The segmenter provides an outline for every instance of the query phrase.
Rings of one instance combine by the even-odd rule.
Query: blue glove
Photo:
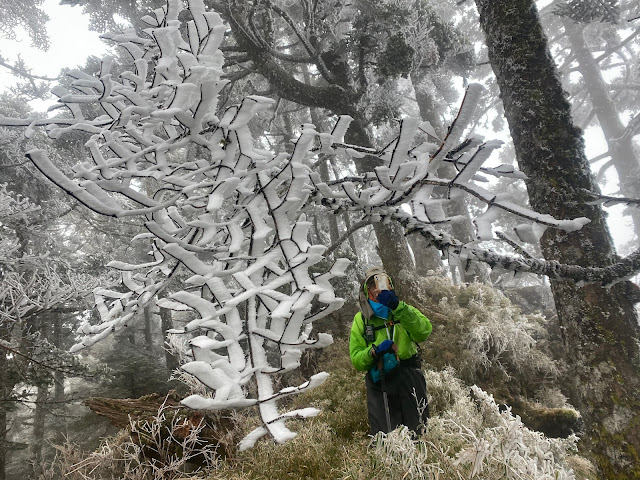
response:
[[[377,298],[377,302],[393,310],[397,308],[399,304],[399,300],[397,296],[393,290],[384,290],[379,293]]]
[[[380,345],[376,346],[374,346],[374,351],[376,356],[383,354],[390,350],[393,344],[392,340],[386,339]]]

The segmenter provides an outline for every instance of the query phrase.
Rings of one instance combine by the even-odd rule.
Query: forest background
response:
[[[353,209],[334,214],[310,210],[312,243],[330,246],[330,254],[352,259],[352,266],[335,287],[347,306],[314,327],[320,331],[330,330],[338,342],[324,353],[308,351],[306,379],[329,357],[346,355],[344,340],[353,314],[358,283],[366,266],[382,261],[401,287],[401,292],[435,321],[434,338],[423,354],[431,372],[454,372],[458,381],[478,385],[515,410],[527,426],[551,436],[566,436],[574,430],[581,434],[581,451],[602,478],[634,478],[638,468],[638,386],[636,287],[623,280],[610,290],[579,286],[581,272],[565,282],[559,272],[550,284],[546,277],[489,267],[497,262],[462,261],[439,244],[368,221]],[[349,114],[355,121],[344,141],[362,147],[379,148],[398,131],[397,118],[415,116],[429,122],[431,140],[442,141],[458,111],[465,85],[475,81],[486,86],[465,133],[507,140],[492,164],[517,164],[528,175],[530,202],[535,210],[554,202],[535,181],[535,146],[549,150],[537,136],[547,139],[555,152],[567,146],[553,142],[549,130],[518,127],[508,87],[519,82],[505,80],[491,25],[515,26],[531,12],[525,2],[515,2],[509,19],[480,2],[401,2],[338,4],[265,2],[263,8],[276,22],[229,16],[232,31],[223,47],[230,84],[222,93],[221,109],[253,93],[277,99],[274,107],[257,118],[251,129],[274,151],[290,151],[303,123],[313,123],[321,132],[330,128],[338,114]],[[81,405],[87,398],[135,398],[152,393],[165,394],[170,386],[188,394],[182,384],[166,380],[181,361],[177,347],[167,349],[163,332],[188,321],[152,304],[139,313],[138,325],[76,357],[63,353],[76,342],[76,327],[93,316],[91,293],[95,286],[113,284],[113,273],[104,267],[112,259],[141,263],[145,256],[144,246],[129,242],[142,228],[136,222],[99,217],[55,189],[23,157],[33,145],[46,149],[62,166],[77,163],[87,135],[79,131],[53,144],[38,136],[26,138],[16,129],[2,129],[3,209],[3,295],[2,424],[4,433],[0,474],[8,478],[47,474],[49,461],[65,437],[88,451],[112,428]],[[613,230],[617,252],[581,253],[607,243],[580,238],[567,250],[553,252],[554,241],[520,225],[507,218],[494,222],[492,237],[481,244],[490,251],[515,258],[542,258],[585,267],[606,267],[633,253],[638,237],[638,160],[634,140],[640,123],[637,111],[637,2],[546,2],[539,5],[553,62],[571,105],[572,121],[587,132],[585,139],[599,138],[587,159],[594,179],[609,197],[601,195],[595,185],[585,199],[614,212],[600,231]],[[3,66],[24,81],[1,98],[4,117],[31,117],[27,101],[46,96],[53,81],[31,73],[27,64],[3,60]],[[163,3],[145,5],[63,2],[84,8],[98,31],[117,31]],[[13,18],[3,21],[3,34],[11,36],[22,25],[39,48],[48,45],[38,4],[5,3]],[[482,202],[451,202],[449,214],[468,218],[446,231],[469,247],[476,246]],[[361,174],[370,167],[347,156],[320,158],[315,165],[327,182]],[[527,191],[503,180],[484,182],[494,192],[508,191],[511,197],[526,205]],[[556,172],[564,172],[556,196],[581,188],[567,161]],[[523,39],[526,51],[517,52],[518,39],[511,38],[510,64],[517,63],[515,55],[540,54],[531,38]],[[358,92],[346,102],[330,86]],[[303,37],[319,56],[300,55],[296,48],[305,48]],[[367,428],[357,425],[344,434],[352,441]],[[88,58],[85,71],[99,72],[99,59]],[[260,39],[277,37],[279,48],[267,49]],[[236,433],[231,428],[227,441],[231,457]],[[317,89],[292,89],[291,79]],[[313,39],[312,23],[325,37]],[[430,376],[434,407],[437,382]],[[618,319],[607,314],[613,307],[622,312]],[[454,443],[458,461],[465,447]],[[518,144],[529,136],[534,147]],[[225,1],[216,7],[225,18]],[[536,64],[545,65],[544,49]],[[573,407],[583,414],[579,425]],[[352,398],[363,410],[363,398]],[[92,408],[106,413],[97,401]],[[275,25],[276,32],[260,30]],[[346,369],[347,378],[358,378]]]

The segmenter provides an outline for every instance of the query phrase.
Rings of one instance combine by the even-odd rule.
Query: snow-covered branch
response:
[[[68,266],[52,260],[44,255],[34,255],[24,252],[21,244],[11,228],[12,224],[24,224],[30,214],[39,211],[38,207],[25,198],[8,191],[6,185],[0,185],[0,323],[6,324],[30,317],[42,311],[54,308],[67,302],[89,296],[97,281],[80,273],[69,272]]]
[[[398,212],[391,217],[398,221],[406,228],[408,233],[417,233],[421,235],[432,245],[447,254],[465,260],[475,260],[506,271],[531,273],[556,278],[570,279],[580,283],[599,283],[608,287],[616,283],[632,277],[640,272],[640,251],[635,252],[614,264],[606,267],[584,267],[576,265],[562,264],[556,261],[548,261],[537,259],[529,255],[523,254],[524,258],[520,258],[466,245],[430,226],[415,221],[414,217],[403,212]]]
[[[586,192],[590,195],[595,199],[589,204],[601,204],[604,206],[610,206],[618,204],[622,204],[627,206],[640,207],[640,199],[631,198],[623,197],[619,197],[609,196],[598,193],[590,192]]]

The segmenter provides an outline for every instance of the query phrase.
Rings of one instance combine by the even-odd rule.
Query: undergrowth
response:
[[[80,447],[69,443],[56,447],[55,460],[44,468],[39,480],[54,480],[62,478],[72,480],[166,480],[196,478],[201,469],[195,464],[212,467],[218,464],[217,445],[210,444],[203,439],[201,434],[207,425],[202,417],[194,421],[187,417],[178,415],[176,411],[162,403],[155,417],[147,420],[130,420],[129,429],[120,431],[117,435],[107,438],[96,451],[88,453],[82,451]]]
[[[357,372],[350,363],[347,340],[341,338],[317,355],[318,368],[330,373],[329,379],[319,388],[290,398],[292,408],[313,406],[322,410],[319,416],[299,422],[295,429],[299,436],[283,445],[261,440],[254,448],[241,452],[231,450],[224,457],[215,455],[215,446],[211,446],[207,469],[195,473],[188,461],[204,446],[193,443],[187,448],[184,460],[168,456],[159,460],[146,458],[130,431],[143,428],[156,432],[154,424],[132,424],[130,429],[107,441],[100,451],[87,454],[68,446],[59,448],[58,458],[48,471],[51,478],[85,479],[120,479],[187,478],[207,480],[273,479],[386,479],[390,478],[454,480],[467,479],[594,479],[592,464],[575,453],[577,438],[551,439],[527,427],[509,408],[499,407],[492,397],[476,384],[501,394],[500,402],[514,398],[514,391],[553,399],[560,407],[565,401],[553,384],[557,374],[554,362],[537,348],[538,341],[544,338],[544,319],[539,316],[524,316],[503,294],[480,284],[455,286],[443,278],[420,279],[422,291],[430,296],[406,299],[429,315],[435,328],[422,353],[429,367],[426,374],[431,416],[427,431],[415,440],[404,427],[372,440],[368,435],[365,383],[362,372]],[[237,415],[230,438],[238,439],[257,422],[248,409]],[[159,439],[156,451],[176,451],[166,448]]]
[[[323,369],[332,374],[322,387],[294,398],[293,403],[312,404],[323,410],[318,417],[302,421],[296,427],[297,437],[281,446],[264,440],[245,452],[234,452],[225,458],[216,457],[210,445],[209,469],[198,472],[190,471],[188,460],[202,449],[193,436],[184,451],[185,457],[146,455],[133,440],[130,432],[125,431],[106,442],[101,450],[86,455],[70,447],[60,447],[57,462],[48,469],[48,478],[93,479],[186,479],[210,480],[271,479],[387,479],[391,478],[452,480],[471,479],[583,480],[594,478],[590,464],[575,453],[576,438],[552,439],[529,429],[508,409],[502,411],[490,395],[479,388],[466,386],[452,368],[426,372],[431,414],[427,431],[415,440],[403,426],[387,435],[380,434],[372,441],[368,434],[364,380],[350,365],[346,341],[340,341],[323,351],[321,362]],[[183,425],[175,425],[171,436],[156,435],[159,426],[148,422],[144,424],[132,424],[132,430],[146,432],[156,453],[174,451],[161,443],[173,437]],[[238,423],[238,439],[246,426],[245,418]],[[165,418],[157,417],[155,423],[167,423]]]
[[[467,387],[451,368],[426,373],[432,415],[426,433],[416,440],[403,426],[387,435],[380,434],[373,440],[367,436],[366,403],[363,379],[348,363],[345,342],[339,342],[324,353],[331,359],[325,368],[332,376],[328,384],[307,394],[299,400],[305,404],[313,403],[323,409],[321,416],[296,426],[299,436],[282,447],[266,442],[221,463],[206,479],[223,479],[227,480],[280,478],[303,479],[385,479],[392,478],[454,480],[477,478],[481,479],[578,480],[595,478],[590,463],[576,454],[576,436],[565,439],[550,439],[525,427],[519,418],[507,410],[502,411],[491,396],[478,387]]]

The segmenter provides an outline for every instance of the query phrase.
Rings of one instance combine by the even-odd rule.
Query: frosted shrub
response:
[[[388,434],[380,433],[376,436],[373,457],[373,469],[376,474],[386,474],[380,476],[388,478],[400,474],[402,478],[420,479],[429,478],[436,478],[441,471],[439,463],[429,463],[434,460],[429,450],[429,445],[422,441],[414,442],[410,431],[405,426],[401,426]]]
[[[551,375],[555,376],[557,371],[550,359],[545,358],[535,349],[536,341],[532,335],[537,327],[532,318],[523,316],[516,306],[508,306],[500,308],[488,308],[479,301],[471,301],[468,308],[472,316],[470,333],[467,339],[467,346],[476,362],[485,368],[496,366],[508,374],[503,362],[508,362],[516,371],[521,372],[527,368],[544,369]],[[542,318],[536,319],[541,322]]]
[[[481,420],[478,416],[469,396],[470,389],[463,384],[453,368],[449,367],[439,371],[428,371],[425,376],[429,401],[430,414],[437,416],[445,414],[452,415],[470,428],[475,428]]]
[[[33,229],[35,215],[39,213],[40,207],[34,204],[30,200],[7,189],[7,184],[0,184],[0,322],[5,325],[26,319],[44,310],[53,308],[59,304],[88,295],[96,284],[107,279],[93,277],[82,272],[70,269],[67,263],[49,255],[37,255],[24,251],[24,246],[17,233],[18,229]]]
[[[403,426],[390,433],[378,435],[372,453],[374,478],[386,478],[397,477],[411,479],[425,478],[444,479],[476,478],[489,479],[500,478],[537,480],[552,479],[576,479],[575,475],[569,464],[569,457],[575,452],[577,440],[575,436],[565,439],[550,439],[525,427],[518,416],[514,416],[509,409],[501,412],[492,396],[476,386],[470,388],[471,395],[463,393],[465,388],[450,370],[442,372],[427,372],[428,388],[436,390],[435,405],[441,407],[451,399],[448,408],[430,418],[428,432],[418,440],[414,440],[411,433]]]
[[[481,383],[484,387],[488,383],[504,385],[504,381],[513,377],[525,380],[531,388],[526,388],[528,394],[533,395],[536,390],[557,377],[558,371],[554,362],[538,345],[547,338],[545,318],[539,315],[523,315],[521,310],[499,291],[489,286],[477,283],[455,286],[450,279],[433,276],[414,280],[416,287],[428,295],[421,298],[410,299],[414,304],[422,306],[434,323],[434,333],[431,338],[433,345],[422,355],[430,364],[440,369],[453,366],[460,377],[469,383]]]
[[[498,406],[491,395],[474,385],[472,389],[480,413],[484,418],[485,427],[479,432],[465,431],[462,436],[469,445],[457,454],[456,464],[471,466],[471,477],[475,476],[485,470],[489,471],[493,470],[502,471],[510,478],[553,479],[572,479],[576,477],[566,463],[567,456],[576,451],[577,437],[573,436],[567,439],[548,439],[541,433],[530,430],[523,425],[519,417],[512,415],[509,409],[500,412]]]

